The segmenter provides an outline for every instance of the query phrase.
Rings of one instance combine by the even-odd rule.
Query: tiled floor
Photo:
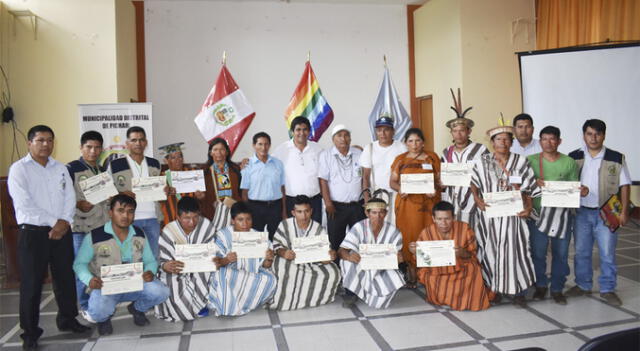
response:
[[[549,350],[576,350],[590,338],[616,331],[640,326],[640,230],[626,228],[619,232],[619,254],[620,272],[618,282],[618,293],[625,304],[620,307],[609,306],[596,295],[570,299],[568,306],[559,306],[548,300],[530,303],[526,309],[518,309],[506,301],[484,312],[458,312],[424,303],[424,290],[401,290],[388,309],[376,311],[359,302],[352,310],[341,307],[342,297],[332,304],[312,309],[287,312],[274,312],[261,309],[238,318],[220,318],[210,317],[187,323],[169,323],[150,317],[151,325],[143,328],[135,326],[124,308],[120,308],[113,322],[114,335],[99,338],[96,331],[86,335],[76,335],[58,332],[55,326],[56,305],[50,289],[43,294],[41,324],[45,331],[40,341],[43,350],[205,350],[209,349],[246,351],[263,350],[462,350],[511,350],[526,347],[539,347]],[[18,294],[14,291],[2,291],[0,295],[0,349],[5,350],[19,350],[20,345],[17,309]],[[572,286],[573,277],[570,277],[566,287]]]

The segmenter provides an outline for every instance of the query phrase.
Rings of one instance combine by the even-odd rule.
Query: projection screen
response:
[[[582,137],[582,125],[587,118],[599,118],[607,123],[605,146],[625,154],[632,179],[636,185],[640,177],[640,43],[629,44],[575,49],[565,49],[525,52],[519,53],[523,103],[523,111],[533,116],[535,130],[534,137],[538,138],[538,133],[544,126],[553,125],[560,128],[563,140],[559,150],[565,154],[584,145]]]

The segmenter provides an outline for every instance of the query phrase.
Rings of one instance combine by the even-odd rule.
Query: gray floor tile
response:
[[[491,308],[485,311],[474,312],[470,311],[456,311],[451,313],[485,338],[492,338],[523,334],[547,331],[557,329],[557,326],[544,320],[524,309],[517,308],[510,304],[506,304]]]
[[[393,349],[426,346],[466,341],[472,341],[473,338],[440,313],[433,313],[429,314],[424,314],[400,317],[384,318],[371,320],[371,322]]]
[[[189,350],[193,351],[208,350],[214,350],[252,351],[259,350],[268,351],[277,349],[276,343],[273,332],[270,327],[269,329],[228,332],[209,334],[196,334],[191,336],[190,345]]]
[[[302,350],[319,351],[340,350],[373,350],[378,349],[377,345],[360,322],[355,321],[351,322],[346,322],[306,326],[284,327],[283,331],[288,344],[291,351]]]
[[[566,333],[561,334],[552,335],[521,340],[517,340],[500,342],[494,343],[502,350],[512,350],[529,347],[537,347],[542,348],[548,351],[557,351],[576,350],[585,343],[576,337]]]

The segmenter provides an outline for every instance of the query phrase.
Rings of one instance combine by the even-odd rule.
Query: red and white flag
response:
[[[255,116],[255,112],[227,69],[225,64],[223,64],[215,84],[204,102],[200,112],[195,118],[194,122],[205,139],[208,142],[217,137],[225,139],[229,145],[232,155]]]

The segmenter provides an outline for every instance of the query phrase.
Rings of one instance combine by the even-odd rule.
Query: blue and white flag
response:
[[[410,128],[412,123],[411,118],[403,106],[398,97],[395,87],[393,83],[387,66],[385,64],[384,76],[376,101],[369,117],[370,129],[373,141],[378,140],[375,131],[375,124],[377,119],[384,115],[392,117],[395,131],[394,140],[401,140],[404,136],[405,132]]]

